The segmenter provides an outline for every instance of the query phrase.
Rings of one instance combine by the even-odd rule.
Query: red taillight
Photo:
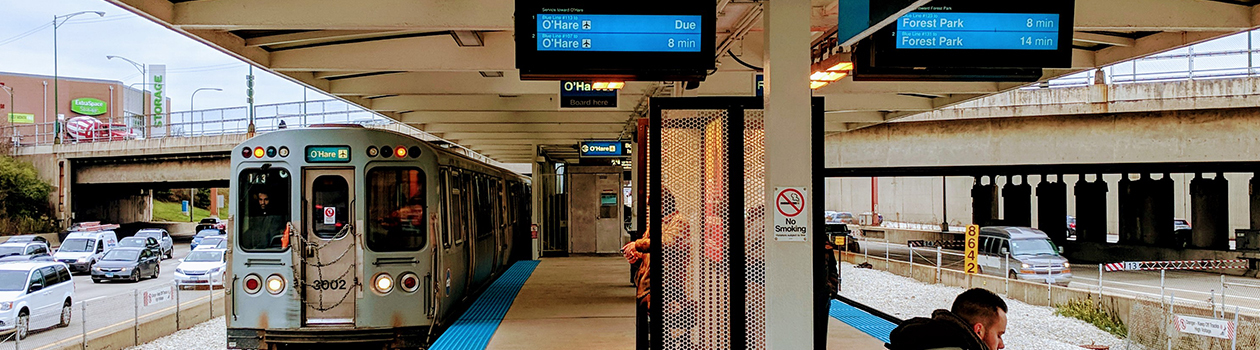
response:
[[[254,279],[249,279],[245,281],[245,288],[248,290],[256,290],[260,287],[259,282],[258,280]]]
[[[412,293],[417,291],[419,286],[419,280],[418,276],[411,272],[407,272],[402,275],[399,281],[399,286],[400,284],[402,290],[408,293]]]
[[[1075,223],[1071,223],[1069,226],[1069,227],[1074,229],[1076,228],[1076,224]]]
[[[408,278],[403,281],[403,286],[408,289],[414,288],[416,286],[417,282],[414,278]]]
[[[243,284],[243,288],[246,293],[252,295],[256,294],[261,291],[262,287],[262,281],[261,277],[255,274],[248,274],[244,279]]]

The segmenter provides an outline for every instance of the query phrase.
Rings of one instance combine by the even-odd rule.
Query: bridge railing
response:
[[[4,134],[14,146],[34,146],[55,144],[60,129],[62,144],[104,142],[143,139],[179,138],[244,134],[249,131],[249,107],[225,108],[176,112],[158,116],[134,114],[123,117],[101,117],[102,124],[95,128],[91,135],[72,135],[66,131],[66,124],[54,122],[26,124],[12,124],[4,127]],[[422,140],[437,142],[454,151],[482,161],[502,166],[497,161],[406,124],[398,122],[373,111],[362,109],[337,100],[320,100],[255,106],[254,113],[255,134],[259,134],[286,128],[297,128],[330,123],[350,123],[407,134]]]

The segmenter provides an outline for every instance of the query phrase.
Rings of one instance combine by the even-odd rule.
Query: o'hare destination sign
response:
[[[808,234],[808,215],[806,211],[806,189],[802,187],[776,187],[774,202],[775,209],[774,216],[774,236],[777,241],[805,241]]]

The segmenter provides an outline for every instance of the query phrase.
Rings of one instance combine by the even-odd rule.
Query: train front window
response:
[[[290,220],[289,200],[291,191],[291,174],[285,169],[271,167],[266,169],[251,169],[242,171],[240,175],[240,192],[238,196],[239,237],[236,241],[244,251],[278,251],[286,249],[281,242],[286,225]]]
[[[311,189],[313,210],[311,211],[314,234],[322,238],[331,238],[339,236],[341,232],[349,223],[349,185],[345,178],[338,175],[322,175],[315,179]]]
[[[415,251],[425,246],[427,234],[425,178],[424,173],[416,168],[383,167],[370,170],[367,175],[368,187],[367,199],[368,203],[368,217],[372,218],[366,237],[368,247],[374,251],[382,252],[399,251]]]

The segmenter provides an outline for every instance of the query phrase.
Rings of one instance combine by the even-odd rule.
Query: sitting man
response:
[[[885,347],[892,350],[927,350],[931,349],[950,350],[995,350],[1004,349],[1003,337],[1007,322],[1007,305],[999,296],[985,289],[974,288],[964,292],[957,297],[950,310],[935,310],[931,318],[915,318],[907,320],[891,332],[890,337],[891,342]]]

